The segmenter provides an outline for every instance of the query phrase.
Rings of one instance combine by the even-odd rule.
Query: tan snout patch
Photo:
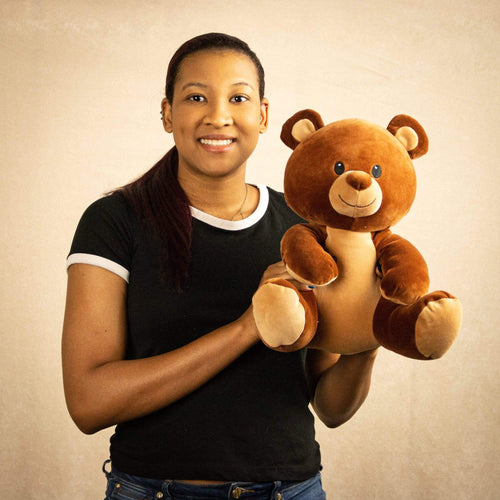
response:
[[[339,214],[354,218],[365,217],[375,214],[381,206],[383,197],[381,188],[377,181],[365,172],[359,171],[348,171],[337,178],[330,189],[329,196],[330,202],[334,210]],[[356,182],[353,182],[355,177]]]

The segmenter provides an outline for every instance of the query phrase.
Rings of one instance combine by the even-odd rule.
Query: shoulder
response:
[[[130,216],[131,212],[129,203],[126,200],[124,195],[119,191],[115,191],[100,198],[90,204],[84,212],[84,215],[93,215],[97,216],[106,214],[125,217]]]
[[[269,195],[269,208],[274,211],[280,214],[281,216],[294,223],[306,222],[299,216],[287,205],[284,193],[281,192],[267,186],[267,188]]]
[[[86,209],[81,217],[76,229],[71,246],[67,261],[67,267],[76,263],[94,264],[100,267],[105,267],[128,280],[128,272],[130,268],[136,235],[136,220],[132,209],[121,192],[114,192],[95,201]]]
[[[280,202],[284,202],[284,195],[283,193],[272,188],[268,186],[266,186],[266,188],[269,194],[269,198]]]
[[[285,199],[284,194],[266,185],[266,188],[268,193],[269,203],[268,201],[270,207],[276,210],[286,210],[284,211],[290,210],[287,205]]]
[[[79,223],[79,227],[87,227],[92,229],[103,228],[132,228],[135,224],[137,219],[134,211],[124,196],[119,190],[110,194],[104,196],[91,203],[84,211]]]

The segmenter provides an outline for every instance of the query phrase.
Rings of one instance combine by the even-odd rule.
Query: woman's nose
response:
[[[208,107],[206,116],[205,117],[205,124],[215,126],[213,127],[220,128],[232,124],[232,116],[229,108],[229,104],[224,102],[215,102]]]

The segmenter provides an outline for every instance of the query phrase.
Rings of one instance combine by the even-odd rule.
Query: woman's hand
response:
[[[261,280],[259,287],[267,281],[267,280],[280,278],[288,281],[294,285],[297,289],[303,291],[311,289],[306,285],[298,281],[291,276],[288,271],[284,262],[280,261],[269,266],[264,273]]]

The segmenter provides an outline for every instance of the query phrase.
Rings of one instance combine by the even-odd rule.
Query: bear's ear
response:
[[[284,123],[280,137],[285,144],[292,149],[294,149],[304,140],[317,130],[324,126],[321,116],[315,110],[306,109],[296,113]]]
[[[401,114],[394,117],[390,122],[387,128],[387,130],[395,136],[403,145],[408,152],[411,159],[415,159],[420,157],[427,153],[428,149],[428,138],[423,128],[418,121],[411,117],[410,116]]]

